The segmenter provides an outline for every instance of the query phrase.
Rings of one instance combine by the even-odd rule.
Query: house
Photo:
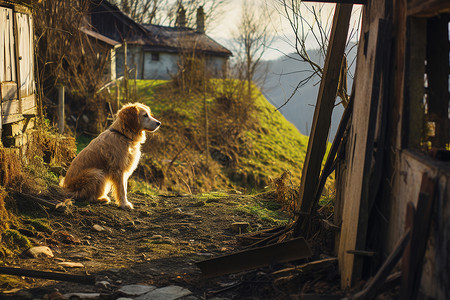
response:
[[[304,228],[314,207],[311,197],[316,197],[321,190],[321,181],[335,170],[336,177],[336,196],[334,210],[334,223],[336,231],[336,250],[343,289],[351,287],[362,279],[369,279],[366,289],[354,299],[374,299],[377,291],[386,290],[388,285],[400,287],[400,299],[450,299],[450,125],[449,110],[450,0],[336,0],[336,8],[330,40],[302,176],[297,226],[299,232]],[[335,101],[338,82],[353,4],[363,4],[363,16],[351,102],[345,112],[321,175],[321,165],[326,146],[326,138]]]
[[[29,1],[0,1],[0,115],[0,131],[1,141],[4,146],[16,147],[19,148],[27,144],[28,139],[27,130],[33,127],[34,123],[34,118],[37,113],[37,103],[34,76],[34,43],[33,20],[32,13],[29,7]]]
[[[123,43],[123,47],[117,49],[116,62],[116,69],[118,76],[123,75],[125,66],[125,56],[130,78],[143,79],[169,79],[178,72],[181,60],[183,56],[194,54],[198,58],[204,58],[209,72],[217,76],[226,68],[227,62],[232,53],[227,49],[206,35],[204,31],[204,18],[203,9],[199,8],[197,15],[197,29],[185,28],[185,22],[179,18],[176,27],[161,26],[149,24],[143,25],[137,23],[122,12],[115,6],[106,1],[93,1],[89,19],[94,30],[111,39]]]
[[[118,42],[89,29],[84,27],[79,30],[95,42],[96,48],[98,52],[96,53],[100,56],[101,55],[105,57],[108,61],[108,65],[105,69],[104,74],[104,80],[107,82],[115,80],[117,76],[116,73],[116,49],[122,45]]]

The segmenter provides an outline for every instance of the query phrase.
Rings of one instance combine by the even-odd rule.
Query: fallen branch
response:
[[[77,275],[55,272],[39,271],[26,269],[7,267],[0,267],[0,274],[4,274],[9,275],[30,277],[44,279],[48,279],[52,280],[72,282],[84,284],[89,285],[95,285],[95,276],[89,275]]]

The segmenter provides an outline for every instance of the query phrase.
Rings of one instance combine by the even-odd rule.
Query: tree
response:
[[[178,14],[180,7],[183,7],[185,14],[185,18],[184,22],[186,27],[195,28],[196,26],[196,16],[198,7],[203,7],[206,16],[205,25],[206,29],[219,19],[222,14],[224,6],[230,0],[145,0],[111,0],[116,5],[125,13],[137,22],[142,24],[146,23],[151,24],[172,26],[176,26]]]
[[[248,96],[251,96],[251,85],[252,81],[265,81],[261,78],[255,78],[255,71],[260,65],[261,60],[264,54],[274,39],[273,31],[270,22],[266,22],[268,15],[267,7],[253,5],[247,1],[245,1],[242,6],[241,19],[234,39],[238,46],[237,53],[237,67],[239,74],[238,76],[246,81],[247,85],[247,92]]]
[[[102,120],[106,118],[104,110],[98,109],[100,107],[106,107],[105,100],[97,92],[106,81],[104,73],[107,69],[110,56],[110,49],[101,45],[82,31],[85,25],[85,18],[91,1],[48,0],[35,4],[34,15],[36,40],[35,49],[37,65],[37,80],[39,95],[47,109],[48,117],[56,116],[52,111],[56,106],[57,87],[61,85],[65,86],[69,95],[66,108],[71,115],[77,117],[76,127],[81,116],[85,114],[91,114],[97,122],[96,127],[89,131],[98,131],[102,129]]]
[[[168,0],[113,0],[111,2],[118,6],[121,10],[137,22],[142,24],[145,23],[153,24],[157,24],[163,21],[163,16],[161,12],[168,4]]]
[[[310,58],[308,51],[315,48],[319,53],[323,62],[325,58],[328,46],[328,39],[331,29],[333,10],[334,5],[326,4],[306,4],[301,1],[295,0],[278,0],[278,8],[281,14],[286,18],[294,34],[294,40],[290,43],[300,58],[290,56],[291,59],[299,60],[309,64],[311,70],[299,70],[299,72],[309,72],[310,74],[300,81],[290,96],[282,106],[288,103],[289,101],[300,88],[305,85],[314,78],[322,76],[323,71],[319,61],[315,61]],[[345,55],[342,63],[342,67],[337,95],[341,98],[341,102],[345,107],[349,100],[347,88],[347,76],[349,68],[354,62],[353,60],[349,65]],[[349,42],[359,36],[359,32],[361,17],[361,11],[356,10],[355,14],[359,14],[351,28],[347,42],[347,53],[351,51],[356,44],[349,48]]]

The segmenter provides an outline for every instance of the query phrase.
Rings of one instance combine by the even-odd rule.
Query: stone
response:
[[[93,224],[93,229],[98,232],[102,232],[106,230],[101,226],[97,224],[95,224],[94,226]]]
[[[31,257],[35,258],[42,257],[54,257],[52,250],[49,247],[45,246],[38,246],[28,249],[26,253]]]
[[[248,232],[249,230],[250,224],[247,222],[233,222],[230,227],[232,231],[240,234],[241,233]]]
[[[84,265],[80,263],[76,262],[61,262],[57,264],[61,266],[63,267],[72,268],[84,268]]]
[[[161,239],[164,237],[161,235],[153,235],[149,238],[151,239],[155,239],[153,240],[157,239]]]
[[[137,300],[174,300],[191,294],[191,291],[182,287],[176,286],[167,286],[165,287],[156,289],[138,297],[134,299]]]
[[[83,300],[94,299],[99,299],[101,295],[100,293],[70,293],[68,294],[64,294],[64,298],[65,297],[68,299],[79,299]]]
[[[156,287],[154,286],[144,285],[140,285],[136,284],[138,285],[128,285],[124,286],[117,291],[127,296],[140,296],[149,292],[156,289]]]

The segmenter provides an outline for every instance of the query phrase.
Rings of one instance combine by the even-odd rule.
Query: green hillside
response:
[[[243,95],[241,82],[234,80],[216,80],[209,80],[208,86],[203,86],[183,91],[171,81],[158,81],[146,80],[130,81],[129,88],[130,97],[151,107],[153,115],[162,122],[161,130],[148,136],[148,141],[143,148],[143,158],[135,176],[135,186],[141,187],[142,182],[147,182],[156,187],[181,192],[190,192],[217,189],[240,188],[246,190],[260,190],[269,184],[269,179],[280,176],[285,170],[289,170],[293,176],[294,183],[299,184],[308,138],[304,136],[267,101],[258,89],[254,88],[251,99],[246,99]],[[206,154],[205,111],[205,102],[207,103],[208,117],[208,146],[210,158]]]

